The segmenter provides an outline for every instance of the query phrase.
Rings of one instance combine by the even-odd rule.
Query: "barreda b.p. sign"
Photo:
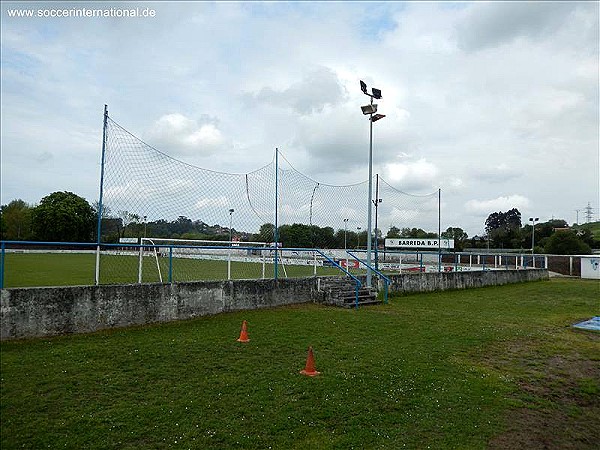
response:
[[[437,239],[415,238],[408,238],[398,239],[386,238],[385,241],[385,248],[431,248],[433,249],[442,248],[446,249],[450,248],[454,248],[454,239],[443,239],[439,240]]]

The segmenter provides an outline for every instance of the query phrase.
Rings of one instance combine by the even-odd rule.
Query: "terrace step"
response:
[[[356,286],[355,281],[349,278],[331,277],[319,277],[319,289],[323,294],[323,303],[348,308],[356,307]],[[377,291],[363,286],[358,289],[358,306],[365,306],[381,304],[381,301],[377,299]]]

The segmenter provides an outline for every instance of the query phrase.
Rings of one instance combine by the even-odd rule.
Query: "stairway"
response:
[[[347,277],[318,277],[319,290],[323,295],[322,303],[326,304],[348,308],[356,307],[356,285],[355,281]],[[377,297],[377,290],[363,286],[359,288],[358,297],[358,307],[364,306],[381,304],[381,302]]]

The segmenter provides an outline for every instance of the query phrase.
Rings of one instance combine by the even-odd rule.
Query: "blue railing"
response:
[[[313,275],[317,276],[317,268],[328,264],[333,270],[338,270],[356,283],[356,302],[358,306],[359,290],[364,284],[342,264],[341,251],[337,256],[325,254],[323,250],[302,248],[284,248],[249,246],[232,246],[215,241],[215,245],[189,246],[191,245],[121,243],[105,244],[74,242],[4,241],[0,241],[0,288],[4,288],[7,284],[11,285],[11,277],[14,270],[7,266],[8,253],[31,250],[43,252],[50,250],[68,251],[72,250],[76,253],[96,253],[95,278],[92,272],[88,281],[87,276],[79,277],[80,282],[87,284],[104,282],[127,283],[136,282],[141,283],[143,274],[144,282],[163,281],[171,283],[175,281],[197,281],[207,274],[192,271],[187,265],[181,265],[179,257],[184,252],[179,249],[214,249],[216,257],[205,258],[237,263],[247,256],[263,264],[262,278],[271,277],[266,271],[273,263],[274,252],[278,253],[294,252],[292,259],[301,259],[304,266],[313,266]],[[130,275],[130,262],[125,263],[99,262],[106,254],[140,254],[138,274]],[[524,266],[528,268],[533,266],[532,258],[535,258],[535,267],[545,267],[545,255],[524,255],[510,255],[514,260],[515,267]],[[260,269],[236,266],[236,278],[240,278],[240,274],[248,279],[261,278]],[[156,269],[141,260],[147,261],[148,252],[143,250],[154,250],[165,258],[156,262]],[[385,282],[385,301],[387,304],[390,281],[379,269],[371,266],[370,270]],[[355,251],[346,251],[347,256],[368,268],[366,261],[360,258]],[[490,265],[484,253],[481,263],[477,257],[477,263],[485,271],[494,268],[495,264]],[[424,267],[423,252],[417,252],[417,261],[422,271]],[[229,250],[249,251],[245,254],[235,253],[230,257],[225,253]],[[456,271],[460,262],[454,254],[454,269]],[[508,259],[497,265],[508,269]],[[469,253],[469,265],[471,265],[473,255]],[[298,262],[292,262],[291,266],[298,266]],[[128,264],[119,267],[112,264]],[[226,277],[230,279],[229,269]],[[312,256],[314,263],[309,263]]]
[[[350,251],[346,250],[346,253],[363,265],[377,274],[384,282],[384,304],[388,304],[388,297],[389,285],[392,281],[381,272],[377,269],[370,266],[364,261],[359,258]]]
[[[358,309],[359,299],[359,290],[362,285],[361,281],[356,277],[350,273],[347,269],[344,268],[332,259],[330,258],[321,251],[317,249],[313,250],[319,254],[329,262],[341,270],[352,279],[356,282],[355,289],[355,308]]]
[[[6,284],[6,271],[7,267],[6,254],[11,251],[20,252],[38,251],[43,252],[59,250],[67,252],[71,250],[77,253],[85,250],[96,255],[95,273],[90,273],[89,281],[83,282],[100,284],[101,279],[106,282],[104,269],[100,273],[100,257],[113,252],[119,253],[124,252],[133,255],[140,255],[140,260],[137,272],[123,277],[121,272],[116,282],[128,283],[135,282],[142,283],[142,272],[147,273],[148,268],[142,269],[142,256],[144,260],[148,255],[142,254],[142,250],[156,251],[165,257],[164,265],[157,260],[157,270],[152,269],[153,276],[158,277],[157,281],[163,282],[163,276],[169,273],[164,282],[173,283],[176,276],[182,282],[181,276],[174,272],[174,262],[177,258],[177,251],[183,249],[211,250],[222,251],[221,258],[229,259],[225,252],[232,250],[260,252],[256,259],[263,264],[262,277],[265,278],[265,265],[272,263],[274,252],[297,252],[299,257],[307,262],[309,258],[305,255],[312,255],[314,262],[313,270],[315,277],[317,273],[318,260],[327,260],[332,268],[339,270],[351,278],[356,284],[356,302],[358,302],[359,290],[362,285],[359,279],[330,257],[318,249],[292,248],[286,249],[271,247],[217,245],[193,246],[166,244],[153,245],[149,244],[126,243],[100,244],[95,243],[63,242],[15,241],[0,241],[0,288],[4,288]],[[252,278],[261,276],[253,271]],[[111,268],[111,272],[120,270]],[[161,266],[164,270],[161,275]]]

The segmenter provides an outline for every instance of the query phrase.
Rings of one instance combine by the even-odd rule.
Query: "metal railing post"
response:
[[[5,243],[3,242],[1,243],[0,258],[0,289],[4,289],[4,277],[5,257]]]
[[[172,283],[173,281],[173,246],[170,246],[169,249],[169,273],[168,277],[169,283]]]

